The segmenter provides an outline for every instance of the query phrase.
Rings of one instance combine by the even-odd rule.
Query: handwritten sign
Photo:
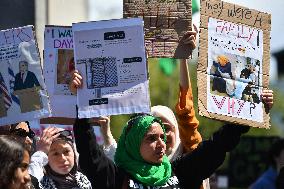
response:
[[[78,117],[95,117],[105,115],[127,114],[132,113],[149,112],[150,108],[146,62],[142,19],[138,18],[126,19],[92,22],[73,24],[74,40],[74,47],[76,67],[82,75],[84,84],[82,90],[78,90],[77,98],[78,106]]]
[[[217,0],[201,0],[201,14],[204,15],[216,18],[222,18],[225,20],[229,20],[235,23],[245,24],[251,26],[255,28],[259,28],[265,30],[270,30],[271,21],[271,17],[269,14],[265,13],[252,9],[221,1]]]
[[[73,36],[72,27],[62,26],[46,26],[45,30],[44,47],[45,51],[44,52],[44,74],[48,92],[50,96],[50,100],[52,112],[52,117],[59,117],[76,118],[76,96],[72,94],[69,88],[69,84],[72,78],[72,73],[75,68],[74,56],[73,47]]]
[[[183,58],[188,58],[189,54],[188,48],[184,47],[183,45],[178,43],[181,38],[187,31],[191,30],[191,1],[183,0],[124,0],[124,18],[134,17],[138,17],[143,18],[144,22],[145,30],[145,41],[147,52],[149,57],[160,57]]]
[[[269,127],[269,116],[265,109],[260,96],[263,88],[268,88],[269,78],[269,57],[270,15],[262,12],[217,0],[201,0],[201,19],[199,57],[198,69],[199,103],[199,113],[207,117],[258,127]]]
[[[49,117],[50,111],[47,93],[42,74],[42,70],[40,62],[39,54],[34,35],[33,26],[26,26],[23,27],[5,30],[0,31],[0,125],[8,124],[31,120],[43,117]]]

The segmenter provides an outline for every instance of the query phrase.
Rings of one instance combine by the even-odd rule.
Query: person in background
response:
[[[29,156],[32,157],[33,152],[34,154],[35,144],[35,134],[30,127],[28,121],[24,122],[20,122],[15,124],[2,126],[0,128],[0,135],[7,135],[11,137],[15,140],[19,142],[23,145],[25,146],[29,153]],[[40,186],[38,180],[38,179],[31,175],[30,176],[33,188],[36,188],[34,189],[40,188]]]
[[[250,186],[250,189],[276,189],[276,180],[277,176],[280,171],[280,170],[284,165],[284,139],[280,139],[273,143],[272,145],[268,152],[268,158],[270,166],[254,183]],[[279,178],[281,178],[283,175],[280,174]]]
[[[23,143],[21,143],[13,138],[14,137],[9,136],[5,135],[7,136],[0,136],[0,168],[1,166],[0,173],[0,188],[3,189],[30,189],[32,185],[30,176],[28,172],[28,169],[30,158],[29,154],[28,149],[25,148]]]
[[[32,153],[34,153],[36,142],[34,136],[35,138],[35,134],[32,129],[31,129],[28,121],[24,121],[26,122],[20,122],[16,124],[12,124],[10,127],[10,134],[17,137],[17,139],[26,144],[29,149],[32,155]]]
[[[64,129],[60,129],[55,127],[49,127],[45,129],[44,129],[38,141],[37,140],[36,151],[31,157],[31,160],[29,168],[29,172],[32,176],[36,177],[39,181],[43,178],[44,174],[44,168],[48,163],[48,153],[53,140],[54,139],[59,136],[58,132],[62,131]]]
[[[49,127],[43,131],[42,135],[38,143],[37,153],[33,154],[38,156],[33,157],[30,165],[30,170],[31,174],[37,178],[40,182],[43,188],[52,189],[88,189],[92,188],[90,183],[86,176],[79,172],[77,162],[77,153],[75,148],[73,139],[71,131],[53,127]]]

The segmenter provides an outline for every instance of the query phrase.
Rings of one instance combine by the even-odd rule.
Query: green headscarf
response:
[[[167,182],[171,175],[171,165],[167,156],[164,154],[163,160],[161,164],[152,164],[145,161],[142,157],[140,153],[140,147],[143,139],[146,133],[149,129],[153,122],[157,122],[161,125],[164,132],[164,141],[166,141],[166,137],[164,127],[160,119],[150,115],[145,115],[132,118],[124,128],[123,132],[119,140],[118,145],[115,156],[115,163],[120,167],[124,169],[131,175],[136,179],[142,183],[148,186],[162,186]]]

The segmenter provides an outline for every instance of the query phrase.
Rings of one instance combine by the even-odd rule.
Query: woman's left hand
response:
[[[195,49],[196,47],[196,42],[197,28],[194,24],[193,26],[195,31],[189,31],[185,33],[183,37],[182,37],[180,41],[184,44],[189,45],[189,47],[191,51]]]

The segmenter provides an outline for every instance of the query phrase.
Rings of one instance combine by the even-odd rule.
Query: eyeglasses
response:
[[[28,132],[25,130],[21,128],[16,128],[18,129],[11,130],[10,133],[20,137],[27,137],[27,136],[32,139],[33,138],[35,137],[35,133],[31,130]]]

